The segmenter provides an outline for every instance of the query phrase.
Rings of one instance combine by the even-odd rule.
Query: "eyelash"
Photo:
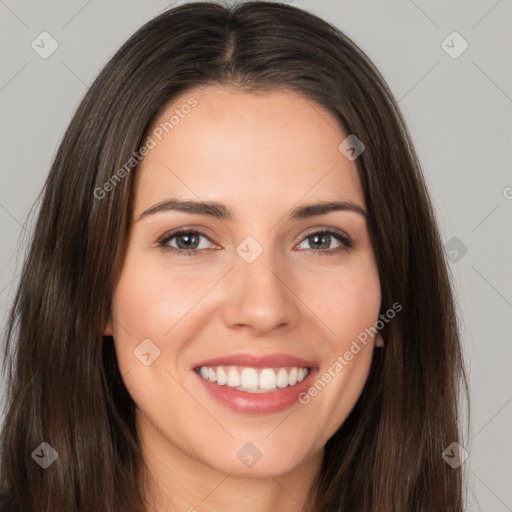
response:
[[[205,249],[199,250],[187,250],[175,248],[167,245],[170,240],[182,234],[192,234],[198,236],[202,236],[206,238],[211,242],[210,238],[204,233],[198,230],[182,228],[168,234],[163,235],[158,241],[158,247],[161,247],[164,251],[168,251],[180,256],[191,256],[196,257]],[[352,242],[349,237],[333,229],[327,228],[316,231],[311,231],[304,236],[299,245],[303,243],[303,241],[313,235],[330,235],[342,244],[339,248],[324,250],[317,250],[311,249],[308,251],[312,251],[312,256],[315,256],[318,252],[322,256],[338,254],[341,251],[345,251],[353,247]]]

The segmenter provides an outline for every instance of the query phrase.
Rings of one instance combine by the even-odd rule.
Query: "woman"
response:
[[[100,73],[79,107],[61,143],[47,180],[37,223],[8,326],[6,355],[13,349],[9,373],[9,397],[3,429],[1,488],[7,510],[44,512],[207,510],[368,511],[463,511],[461,467],[451,468],[441,453],[458,438],[458,387],[465,382],[454,305],[443,251],[427,191],[405,123],[383,78],[362,51],[336,28],[307,12],[281,3],[249,2],[232,7],[199,2],[172,8],[149,22],[127,41]]]

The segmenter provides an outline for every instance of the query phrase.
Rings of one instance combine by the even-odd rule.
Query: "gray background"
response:
[[[511,360],[510,335],[512,328],[512,250],[510,223],[512,208],[511,138],[512,128],[512,26],[512,0],[431,1],[289,0],[290,4],[310,10],[339,27],[367,53],[381,71],[400,104],[415,143],[434,200],[444,241],[453,260],[450,264],[458,296],[465,352],[471,387],[471,430],[463,444],[470,457],[463,463],[469,484],[469,511],[512,512],[512,450],[510,439],[512,420],[512,390],[509,368]],[[26,218],[49,170],[49,166],[71,116],[92,81],[111,56],[137,28],[169,6],[184,3],[159,0],[114,2],[96,0],[26,1],[0,0],[0,106],[1,110],[0,239],[0,322],[4,326],[9,303],[12,299],[25,250],[20,237],[31,230]],[[45,30],[59,43],[56,51],[44,60],[30,45]],[[444,51],[448,44],[453,52],[461,48],[461,40],[446,37],[456,30],[470,46],[456,59]]]

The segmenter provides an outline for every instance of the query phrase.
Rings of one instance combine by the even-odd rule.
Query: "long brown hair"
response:
[[[231,7],[209,2],[193,2],[168,10],[141,27],[108,62],[86,94],[62,139],[43,190],[41,205],[7,327],[4,366],[9,381],[3,429],[0,484],[7,508],[37,512],[143,512],[144,502],[139,483],[144,467],[134,421],[134,404],[122,381],[112,341],[102,335],[126,248],[131,216],[134,169],[128,169],[108,193],[99,192],[140,148],[154,119],[174,97],[199,85],[222,84],[248,91],[292,90],[332,111],[347,134],[355,134],[367,149],[356,159],[369,216],[369,226],[381,281],[383,313],[398,302],[404,309],[383,329],[385,347],[376,352],[365,389],[347,420],[327,442],[322,470],[309,498],[314,512],[355,511],[459,512],[463,510],[462,468],[453,468],[442,459],[442,450],[459,439],[458,394],[467,389],[456,316],[445,256],[419,163],[401,113],[385,81],[366,55],[340,30],[308,12],[286,4],[260,2],[245,2]],[[58,452],[58,460],[45,470],[33,461],[32,452],[44,441]]]

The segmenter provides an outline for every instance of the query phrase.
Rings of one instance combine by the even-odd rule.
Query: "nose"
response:
[[[254,262],[248,263],[237,256],[233,269],[229,274],[226,284],[227,289],[226,294],[227,299],[224,310],[224,320],[229,327],[240,329],[244,327],[253,331],[253,335],[262,336],[267,335],[277,329],[289,329],[298,323],[300,316],[299,305],[300,301],[294,292],[290,273],[285,271],[282,264],[277,263],[271,251],[267,249]]]

